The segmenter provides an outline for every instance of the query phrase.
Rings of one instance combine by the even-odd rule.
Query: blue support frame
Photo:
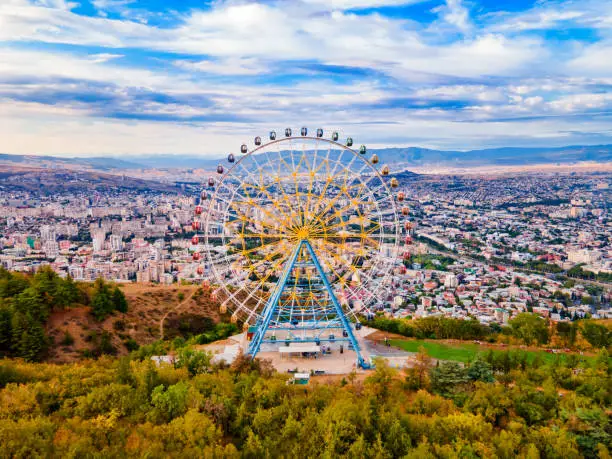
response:
[[[327,322],[327,326],[321,326],[314,313],[314,324],[298,328],[294,327],[280,326],[273,327],[274,330],[322,330],[333,328],[342,328],[346,333],[348,337],[326,338],[316,337],[299,340],[303,342],[313,341],[344,342],[349,341],[357,355],[357,364],[363,368],[370,368],[369,364],[364,361],[359,345],[350,323],[347,318],[333,291],[332,287],[319,261],[313,248],[308,240],[302,240],[297,246],[289,259],[286,267],[263,311],[262,317],[257,324],[257,329],[248,348],[248,353],[253,359],[260,350],[262,343],[268,343],[272,342],[281,343],[283,339],[277,341],[265,338],[266,333],[269,329],[273,318],[278,309],[279,302],[290,275],[294,268],[304,265],[304,263],[297,263],[301,250],[305,247],[323,283],[325,290],[329,296],[337,319]]]

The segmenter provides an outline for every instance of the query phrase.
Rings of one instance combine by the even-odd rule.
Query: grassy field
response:
[[[465,362],[471,361],[479,354],[483,354],[489,351],[490,348],[472,343],[460,343],[451,345],[444,343],[432,341],[418,340],[403,340],[398,339],[390,341],[391,345],[402,349],[409,352],[417,352],[421,346],[425,348],[429,356],[435,359]],[[519,349],[508,349],[525,352],[530,363],[538,354],[543,361],[550,362],[559,359],[564,359],[567,357],[563,354],[555,354],[542,351],[526,351]],[[504,352],[503,351],[494,349],[494,353]],[[583,357],[588,360],[594,359],[591,357]]]

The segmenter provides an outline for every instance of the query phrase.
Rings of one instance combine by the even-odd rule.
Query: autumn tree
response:
[[[420,389],[427,386],[429,378],[429,374],[433,365],[433,361],[423,346],[420,346],[417,353],[414,358],[414,363],[407,371],[407,380],[408,386],[412,389]]]

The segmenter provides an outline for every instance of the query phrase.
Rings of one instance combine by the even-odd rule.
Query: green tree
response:
[[[10,352],[11,346],[11,331],[12,313],[10,308],[6,306],[0,306],[0,354]]]
[[[29,287],[30,284],[27,278],[23,275],[19,273],[11,273],[0,266],[0,298],[10,298],[22,292]]]
[[[115,309],[109,287],[102,278],[98,278],[94,285],[94,290],[91,303],[93,316],[99,321],[103,320]]]
[[[594,297],[587,295],[585,295],[581,297],[581,304],[586,305],[591,305],[594,303],[593,298]]]
[[[494,381],[492,367],[489,363],[485,361],[480,358],[476,358],[470,365],[467,371],[467,375],[470,380],[475,381],[480,381],[490,383]]]
[[[191,375],[194,376],[198,374],[204,373],[210,369],[212,356],[210,353],[197,351],[185,347],[179,350],[178,356],[175,362],[175,368],[186,368]]]
[[[67,276],[65,280],[60,280],[56,290],[56,302],[57,306],[68,307],[79,300],[79,291],[77,286],[71,276]]]
[[[574,346],[576,340],[577,334],[578,325],[571,322],[556,322],[556,330],[558,335],[561,339],[565,346],[572,347]]]
[[[604,348],[610,345],[612,335],[609,329],[605,325],[594,322],[590,320],[582,322],[581,334],[593,347],[598,348]]]
[[[47,348],[47,340],[43,327],[39,321],[33,319],[29,313],[24,313],[20,312],[13,315],[11,326],[12,342],[12,349],[15,355],[29,361],[36,361],[41,359]]]
[[[440,364],[431,371],[431,386],[434,391],[445,396],[451,396],[460,391],[468,379],[465,369],[457,362],[448,361]]]
[[[525,344],[530,345],[535,342],[541,345],[547,343],[549,336],[546,321],[536,314],[530,313],[521,313],[511,320],[509,321],[510,331],[512,335],[522,340]]]
[[[119,288],[120,287],[116,286],[115,287],[112,294],[112,300],[114,309],[125,314],[128,310],[128,303],[124,294]]]
[[[13,298],[13,308],[14,312],[18,312],[30,315],[33,320],[44,322],[49,318],[50,310],[37,289],[30,287],[25,290]]]
[[[151,402],[155,409],[152,413],[153,420],[168,422],[173,419],[184,414],[187,410],[188,394],[189,388],[188,383],[182,382],[169,386],[167,390],[161,385],[157,386],[152,393]]]
[[[33,279],[32,285],[36,290],[48,309],[52,308],[56,305],[57,297],[57,292],[58,286],[61,280],[50,266],[42,266],[36,273]]]

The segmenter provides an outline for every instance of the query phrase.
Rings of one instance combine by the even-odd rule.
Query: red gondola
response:
[[[408,216],[409,214],[409,208],[407,207],[403,207],[402,209],[402,213],[404,216]]]
[[[191,240],[191,241],[193,245],[197,245],[199,243],[199,239],[198,236],[193,236]]]
[[[192,229],[195,231],[199,230],[201,225],[199,221],[193,221],[192,224]]]
[[[397,194],[397,198],[399,202],[400,202],[404,201],[405,197],[405,193],[404,192],[400,192]]]
[[[405,229],[409,231],[410,230],[414,227],[413,226],[412,222],[407,221],[404,225]]]
[[[405,243],[408,245],[412,244],[412,238],[409,236],[408,235],[405,239]]]
[[[196,252],[194,254],[193,252],[192,258],[195,262],[196,261],[200,260],[200,253]]]
[[[204,272],[204,270],[202,266],[198,266],[197,270],[197,274],[200,275],[202,275]]]
[[[195,214],[197,215],[201,215],[203,210],[202,206],[199,206],[199,205],[195,207]]]

